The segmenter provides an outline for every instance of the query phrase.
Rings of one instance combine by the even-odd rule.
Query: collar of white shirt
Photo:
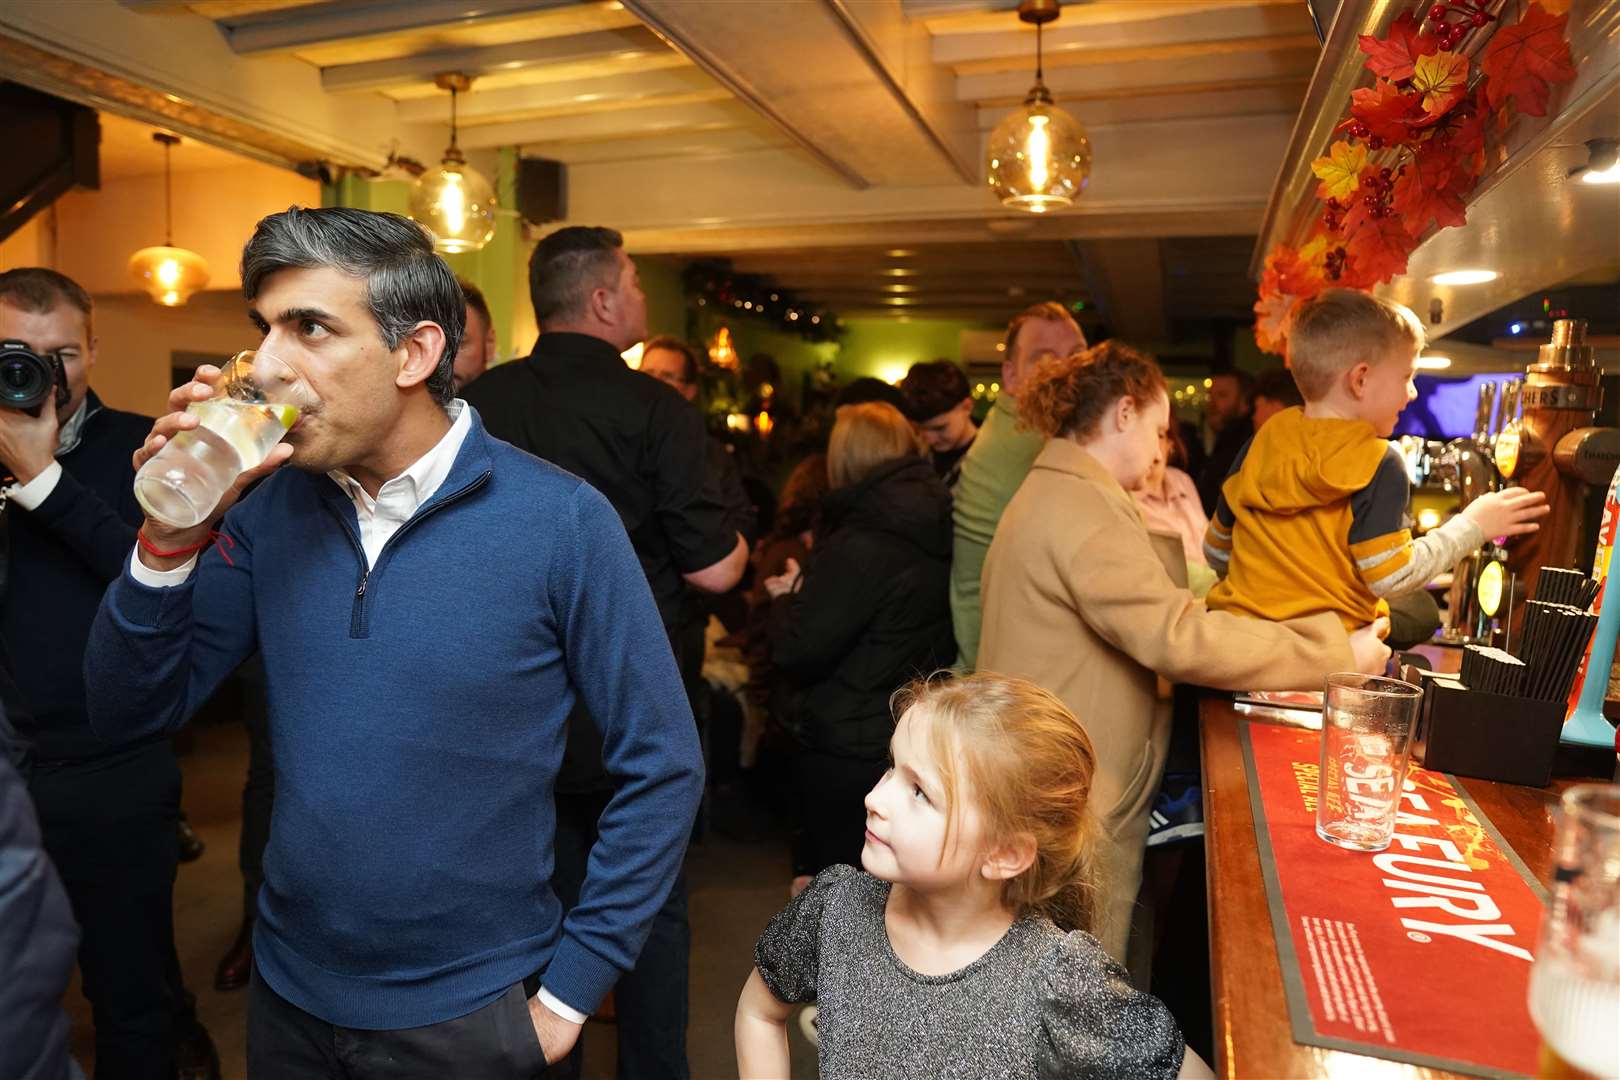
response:
[[[438,490],[448,475],[471,426],[471,415],[464,401],[455,398],[445,409],[452,422],[449,429],[437,444],[400,474],[384,483],[374,500],[359,482],[342,470],[330,470],[327,475],[348,495],[362,519],[375,516],[379,503],[387,502],[390,509],[403,520],[409,517]]]

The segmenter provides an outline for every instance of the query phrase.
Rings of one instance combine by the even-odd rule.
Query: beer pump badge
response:
[[[1387,850],[1375,853],[1350,852],[1322,842],[1315,833],[1319,735],[1265,722],[1239,725],[1260,857],[1294,1041],[1490,1078],[1536,1075],[1540,1039],[1526,1005],[1545,892],[1451,776],[1412,766],[1407,774],[1394,836]]]
[[[1481,609],[1485,615],[1495,618],[1500,608],[1504,589],[1504,573],[1500,562],[1492,560],[1481,570],[1476,589],[1476,593]]]

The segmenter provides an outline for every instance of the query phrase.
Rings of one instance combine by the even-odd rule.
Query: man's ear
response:
[[[396,385],[402,389],[407,389],[423,383],[436,372],[445,344],[444,330],[435,322],[425,321],[417,324],[406,337],[396,351],[398,367],[396,377]]]
[[[1037,850],[1036,841],[1031,833],[1019,833],[986,855],[981,868],[981,874],[988,880],[1003,881],[1012,879],[1026,871],[1035,861]]]

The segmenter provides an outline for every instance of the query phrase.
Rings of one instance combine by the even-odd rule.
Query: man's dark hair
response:
[[[1251,406],[1256,398],[1263,397],[1287,407],[1304,405],[1304,399],[1291,372],[1283,367],[1264,371],[1252,380],[1248,396]]]
[[[91,333],[92,301],[88,292],[76,282],[59,272],[44,267],[26,267],[0,272],[0,300],[20,310],[35,314],[45,314],[64,303],[79,310],[84,316],[87,337]]]
[[[582,314],[592,291],[597,288],[613,288],[617,283],[619,270],[616,252],[623,247],[622,236],[618,231],[603,227],[572,226],[555,231],[540,241],[531,256],[529,266],[530,294],[537,322],[543,330],[548,321]]]
[[[903,411],[914,423],[924,423],[952,409],[972,396],[966,376],[956,364],[944,359],[931,361],[913,364],[899,386],[904,403]]]
[[[1254,378],[1248,371],[1240,369],[1231,369],[1227,370],[1214,372],[1211,377],[1215,379],[1222,378],[1230,378],[1236,381],[1240,394],[1245,402],[1250,400],[1254,383]]]
[[[872,402],[881,402],[890,405],[903,412],[904,402],[900,392],[896,387],[875,377],[865,376],[854,380],[840,390],[835,399],[835,407]]]
[[[475,284],[458,276],[456,280],[464,295],[465,304],[480,315],[487,329],[493,326],[493,321],[488,303],[481,290]]]
[[[262,218],[242,253],[241,274],[244,298],[254,301],[268,276],[285,269],[331,268],[366,281],[366,302],[384,344],[394,350],[422,322],[437,323],[446,340],[435,370],[426,381],[427,389],[438,403],[447,405],[454,396],[452,366],[464,332],[465,306],[462,290],[450,268],[435,252],[432,234],[420,225],[401,215],[348,208],[292,209]]]
[[[685,341],[671,335],[659,335],[646,340],[643,349],[643,356],[655,350],[662,350],[675,352],[682,357],[683,364],[682,373],[682,381],[688,384],[697,384],[700,376],[700,366],[696,351]]]

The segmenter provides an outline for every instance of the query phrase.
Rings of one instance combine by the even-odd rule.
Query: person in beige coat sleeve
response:
[[[1170,418],[1164,377],[1152,358],[1111,341],[1074,355],[1045,361],[1019,397],[1023,420],[1049,438],[997,527],[983,570],[983,624],[978,668],[1028,679],[1056,694],[1086,727],[1099,758],[1093,798],[1106,840],[1099,859],[1098,936],[1109,953],[1124,964],[1132,910],[1138,892],[1151,802],[1161,780],[1170,737],[1168,708],[1158,692],[1157,678],[1227,689],[1318,689],[1327,673],[1344,670],[1381,671],[1389,653],[1379,638],[1388,620],[1348,635],[1334,615],[1324,614],[1277,623],[1210,611],[1185,588],[1185,561],[1174,537],[1149,533],[1129,492],[1150,467]]]

